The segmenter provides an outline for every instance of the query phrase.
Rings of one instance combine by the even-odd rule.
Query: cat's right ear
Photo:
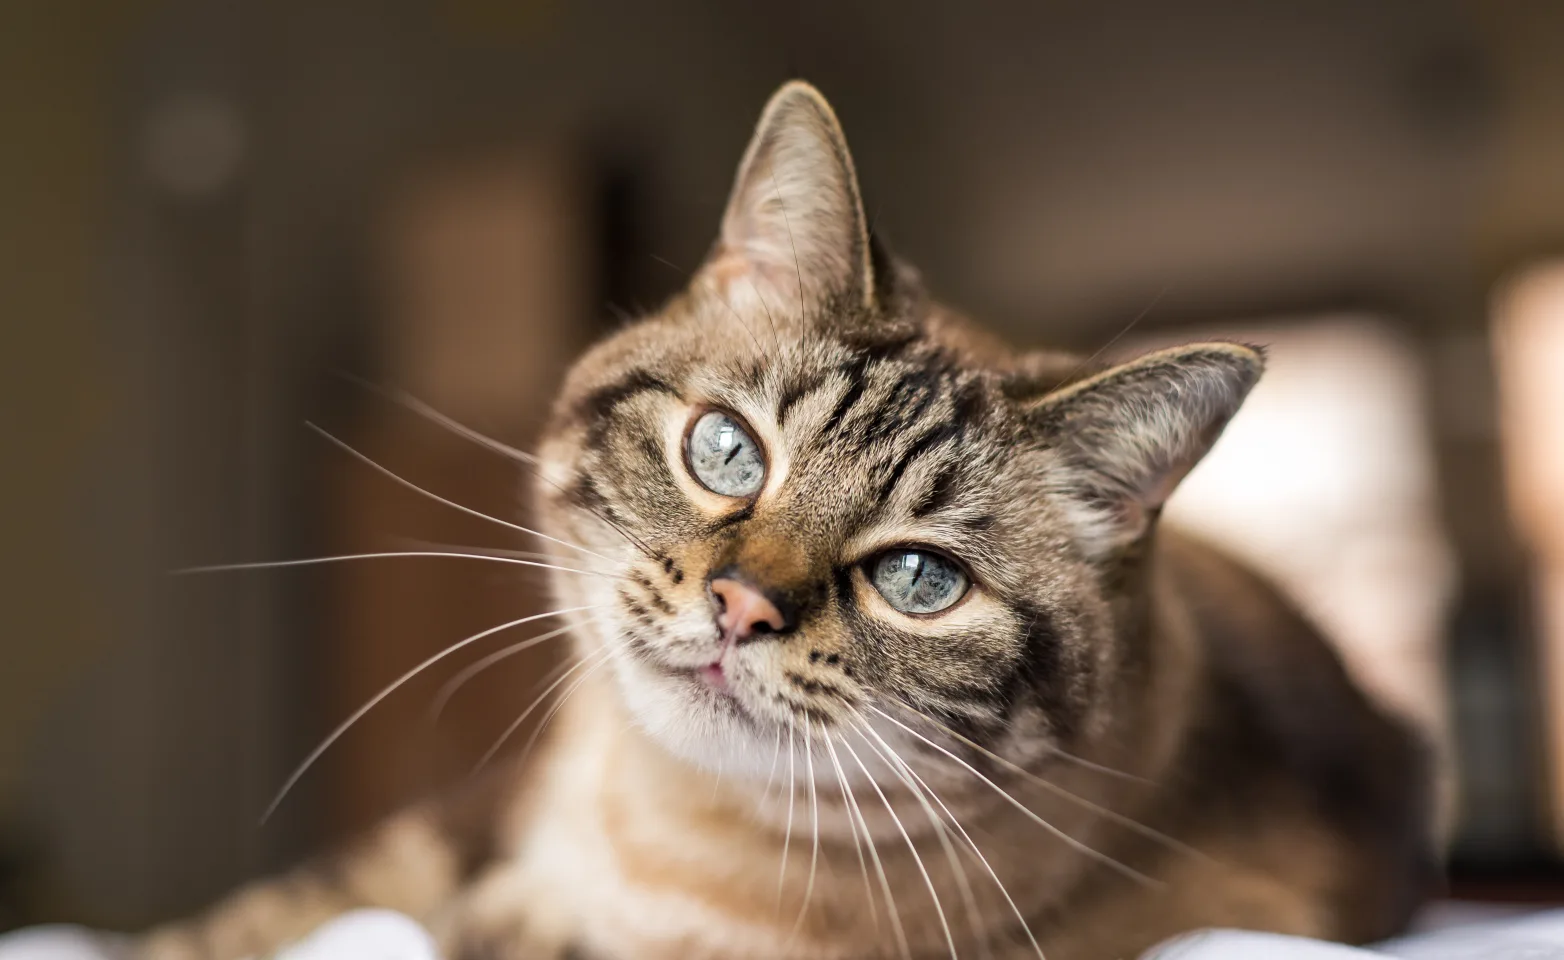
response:
[[[1207,453],[1263,372],[1264,356],[1259,349],[1235,343],[1212,342],[1159,351],[1064,386],[1030,403],[1025,412],[1040,440],[1059,457],[1054,483],[1088,558],[1104,559],[1144,535],[1179,482]]]
[[[722,221],[719,240],[697,279],[732,307],[813,317],[831,303],[871,304],[874,295],[869,236],[856,176],[841,127],[825,98],[810,84],[795,80],[781,87],[768,102],[742,161]]]

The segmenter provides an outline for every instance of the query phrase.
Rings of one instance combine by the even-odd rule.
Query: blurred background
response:
[[[366,698],[434,650],[543,603],[539,576],[462,560],[403,560],[175,577],[190,565],[454,545],[529,549],[520,537],[417,495],[310,431],[308,420],[399,475],[472,508],[511,518],[525,514],[515,465],[411,414],[343,374],[409,392],[491,436],[526,447],[569,360],[585,343],[677,290],[710,244],[732,172],[764,98],[785,78],[808,77],[832,98],[849,133],[875,225],[944,295],[1019,341],[1114,355],[1193,335],[1238,335],[1273,346],[1273,371],[1170,511],[1268,570],[1330,631],[1357,677],[1457,763],[1449,788],[1453,895],[1484,900],[1564,900],[1564,339],[1564,4],[1438,0],[1291,3],[1139,2],[1008,4],[562,0],[103,2],[12,0],[0,7],[0,408],[7,442],[0,472],[0,928],[58,918],[128,928],[195,908],[245,877],[278,867],[465,773],[524,704],[559,653],[546,644],[474,678],[435,723],[428,709],[442,683],[503,643],[477,647],[391,697],[322,759],[263,828],[256,821],[294,764]]]

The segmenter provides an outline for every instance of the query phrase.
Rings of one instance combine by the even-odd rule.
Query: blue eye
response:
[[[686,443],[687,459],[692,474],[703,487],[720,495],[732,497],[751,497],[760,491],[765,479],[766,465],[761,449],[751,436],[731,417],[719,411],[711,411],[700,417],[692,427]]]
[[[959,565],[942,555],[928,551],[912,549],[894,549],[878,555],[869,565],[870,580],[875,588],[894,609],[907,614],[934,614],[949,608],[964,596],[969,587],[969,579]]]

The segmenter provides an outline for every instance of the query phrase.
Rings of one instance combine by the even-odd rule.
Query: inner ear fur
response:
[[[1061,456],[1055,490],[1063,496],[1089,555],[1104,556],[1143,536],[1176,486],[1208,452],[1261,375],[1265,363],[1262,349],[1238,343],[1208,342],[1157,351],[1073,383],[1040,397],[1026,407],[1027,417],[1043,443]]]
[[[740,165],[721,224],[719,239],[700,277],[731,303],[758,300],[765,309],[814,314],[837,302],[867,308],[875,299],[875,275],[870,239],[855,170],[840,124],[828,102],[812,85],[795,80],[778,89],[767,104]]]

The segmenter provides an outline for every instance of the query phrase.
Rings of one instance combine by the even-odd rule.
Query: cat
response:
[[[1198,342],[1107,367],[1055,352],[1016,352],[929,297],[919,277],[870,234],[852,161],[834,111],[812,86],[792,81],[771,98],[741,164],[713,251],[686,289],[659,311],[597,344],[570,371],[537,455],[535,491],[559,602],[579,656],[546,758],[523,783],[507,774],[402,813],[337,857],[252,886],[199,918],[155,931],[139,943],[143,958],[230,958],[265,952],[353,905],[391,906],[427,923],[451,958],[629,960],[983,957],[1082,960],[1132,956],[1187,929],[1224,925],[1360,942],[1396,933],[1437,878],[1429,762],[1419,739],[1366,700],[1319,634],[1255,573],[1157,521],[1163,502],[1214,443],[1264,369],[1263,351],[1240,343]]]

